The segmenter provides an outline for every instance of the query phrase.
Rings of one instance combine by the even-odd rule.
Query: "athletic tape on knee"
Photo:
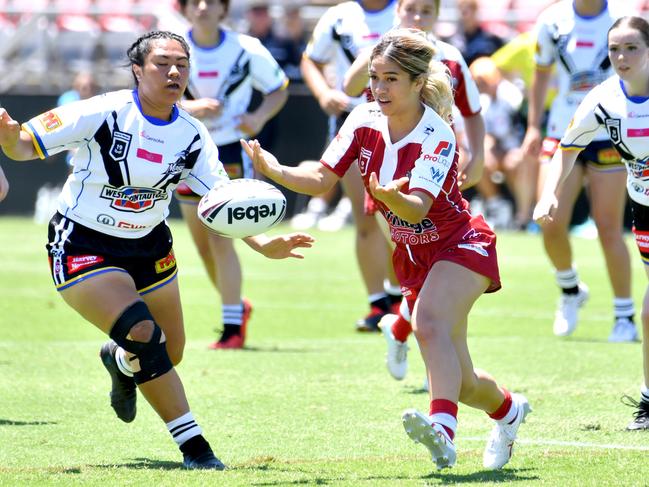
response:
[[[121,347],[136,356],[139,361],[140,370],[133,373],[136,384],[145,383],[168,372],[173,366],[166,350],[165,340],[161,341],[162,331],[155,321],[144,301],[138,301],[126,309],[116,321],[108,335]],[[152,336],[148,342],[140,342],[127,338],[132,327],[143,321],[152,321],[154,326]]]

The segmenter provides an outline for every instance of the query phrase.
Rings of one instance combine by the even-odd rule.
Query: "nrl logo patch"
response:
[[[113,139],[112,144],[110,148],[109,153],[113,160],[117,162],[121,162],[126,159],[130,145],[132,137],[132,135],[128,133],[117,131],[113,131]]]

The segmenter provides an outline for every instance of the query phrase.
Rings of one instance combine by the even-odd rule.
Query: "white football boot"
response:
[[[503,424],[497,421],[492,430],[483,454],[483,464],[485,468],[492,469],[499,469],[508,463],[512,455],[514,445],[520,425],[524,422],[527,415],[532,411],[527,400],[523,395],[517,394],[512,394],[512,403],[517,407],[517,415],[513,421],[509,424]]]
[[[569,336],[574,332],[577,326],[579,309],[589,299],[589,291],[587,286],[583,283],[579,283],[579,291],[575,294],[568,294],[562,293],[559,302],[556,312],[553,327],[554,334],[557,336]]]
[[[614,327],[609,336],[607,341],[616,343],[629,342],[634,342],[639,341],[638,337],[638,333],[634,322],[627,318],[618,318],[615,323]]]
[[[413,409],[409,409],[403,413],[402,418],[404,428],[409,437],[416,443],[421,443],[429,450],[432,459],[435,463],[438,470],[448,467],[454,466],[456,459],[456,452],[455,447],[452,441],[448,436],[443,426],[437,423],[432,424],[429,417]]]
[[[395,380],[403,380],[407,373],[408,366],[407,357],[408,347],[407,342],[401,342],[394,337],[391,330],[392,326],[399,316],[395,314],[389,313],[381,318],[378,325],[382,332],[387,345],[386,358],[385,358],[388,371]]]

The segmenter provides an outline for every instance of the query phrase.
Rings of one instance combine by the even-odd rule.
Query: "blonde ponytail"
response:
[[[439,61],[430,60],[428,72],[424,75],[426,79],[421,92],[421,96],[422,102],[434,110],[446,123],[451,123],[452,119],[452,106],[454,102],[454,97],[451,82],[451,76],[448,67]]]

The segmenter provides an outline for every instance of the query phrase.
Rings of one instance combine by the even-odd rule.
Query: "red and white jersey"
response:
[[[649,207],[649,98],[631,97],[626,94],[619,76],[615,75],[589,92],[578,108],[560,143],[562,149],[580,149],[586,147],[593,139],[593,135],[598,128],[604,128],[628,169],[627,188],[630,198],[639,204]]]
[[[463,199],[457,184],[456,140],[452,129],[436,112],[427,106],[419,123],[407,136],[395,143],[391,143],[386,119],[376,102],[359,105],[351,113],[322,157],[321,162],[341,178],[353,163],[358,163],[366,189],[369,193],[369,177],[374,171],[382,185],[404,176],[409,177],[409,183],[403,188],[403,192],[422,191],[431,196],[434,201],[426,217],[417,224],[408,223],[394,214],[381,202],[375,202],[389,224],[392,240],[398,245],[414,249],[421,246],[428,246],[443,241],[471,219],[467,202]]]
[[[441,62],[446,65],[449,69],[454,92],[454,97],[455,105],[459,110],[463,117],[469,117],[481,112],[481,107],[479,91],[476,84],[462,55],[458,49],[451,45],[438,39],[429,33],[428,39],[435,47],[435,54],[433,59]]]
[[[23,127],[32,137],[36,151],[41,158],[71,149],[77,149],[72,159],[73,171],[68,177],[58,201],[59,213],[85,226],[108,235],[127,238],[139,238],[146,235],[167,217],[173,191],[182,180],[201,196],[217,183],[228,178],[218,156],[218,150],[204,125],[183,110],[174,107],[170,121],[144,116],[136,91],[120,90],[55,108],[26,122]]]
[[[257,38],[227,30],[221,29],[221,37],[219,45],[209,48],[197,46],[193,39],[191,31],[185,36],[191,50],[191,57],[189,91],[194,98],[213,98],[219,100],[223,106],[220,116],[202,119],[216,144],[220,146],[236,142],[241,138],[248,138],[250,134],[246,134],[236,128],[240,122],[239,117],[246,112],[250,104],[254,88],[265,95],[284,88],[288,85],[288,78],[270,53]]]
[[[396,13],[396,0],[390,0],[382,10],[376,11],[365,11],[359,1],[347,1],[329,8],[316,24],[311,38],[303,54],[315,62],[322,65],[332,63],[335,76],[335,88],[342,91],[344,76],[348,69],[361,51],[374,45],[379,41],[380,37],[395,25]],[[359,104],[367,101],[364,95],[351,100],[350,109]]]
[[[563,0],[550,6],[541,13],[536,25],[537,44],[535,56],[536,67],[549,67],[557,63],[558,93],[551,107],[547,128],[547,136],[560,140],[575,110],[588,91],[609,77],[612,73],[607,48],[607,32],[611,25],[620,17],[633,14],[633,11],[625,1],[604,2],[604,7],[598,15],[590,17],[583,17],[576,13],[573,0]],[[606,140],[606,134],[600,131],[594,140]]]

